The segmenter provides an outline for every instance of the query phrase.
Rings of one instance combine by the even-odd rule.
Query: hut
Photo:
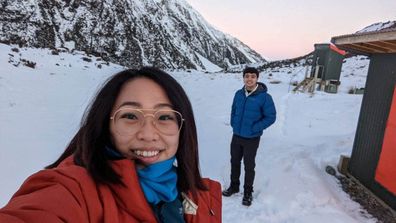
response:
[[[298,91],[301,87],[303,92],[308,89],[309,92],[313,92],[316,88],[317,83],[318,85],[317,90],[323,90],[329,93],[337,93],[338,86],[340,85],[340,77],[343,60],[346,53],[342,50],[338,49],[335,45],[326,43],[320,44],[314,44],[315,49],[313,53],[312,64],[310,73],[307,72],[304,80],[296,86],[293,91]]]
[[[355,54],[364,55],[369,56],[370,60],[366,83],[351,156],[345,163],[345,159],[340,159],[339,171],[341,166],[345,166],[345,173],[356,179],[394,210],[396,210],[396,90],[395,86],[396,78],[396,27],[392,29],[332,37],[331,42],[339,48]]]
[[[345,55],[345,51],[339,49],[332,44],[315,44],[314,46],[315,50],[313,56],[313,60],[310,77],[316,77],[320,84],[320,87],[324,88],[325,91],[331,93],[337,93],[337,87],[340,83],[340,77],[343,60]]]

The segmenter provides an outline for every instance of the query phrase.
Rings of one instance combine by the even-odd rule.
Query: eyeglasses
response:
[[[133,135],[140,130],[140,129],[144,124],[146,117],[152,117],[152,123],[157,130],[161,133],[165,135],[176,135],[181,129],[182,125],[184,121],[180,112],[171,109],[167,110],[141,109],[126,108],[122,108],[117,110],[110,119],[113,120],[115,130],[118,134],[128,136]]]

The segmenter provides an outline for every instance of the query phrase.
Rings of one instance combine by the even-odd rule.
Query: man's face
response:
[[[245,86],[246,89],[248,90],[252,90],[256,87],[258,79],[256,73],[245,73],[244,77],[243,78]]]

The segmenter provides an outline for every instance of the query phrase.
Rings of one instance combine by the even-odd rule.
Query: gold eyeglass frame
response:
[[[180,132],[181,129],[185,120],[180,112],[177,111],[172,109],[146,109],[128,108],[121,108],[117,110],[116,110],[112,116],[111,115],[110,120],[112,120],[115,126],[115,117],[118,112],[125,110],[131,110],[140,112],[143,116],[144,120],[147,116],[150,116],[154,118],[156,113],[159,112],[173,112],[177,113],[180,117],[180,124],[177,133],[173,134],[167,134],[160,130],[158,128],[155,123],[157,123],[154,121],[152,122],[154,127],[161,133],[165,135],[175,135]],[[145,111],[151,111],[154,113],[150,114],[145,114]],[[117,131],[121,136],[123,134],[121,134]],[[142,124],[139,129],[143,126]]]

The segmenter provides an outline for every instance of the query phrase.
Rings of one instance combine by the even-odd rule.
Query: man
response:
[[[255,160],[256,154],[259,144],[260,138],[264,130],[274,123],[276,118],[276,110],[272,98],[267,92],[267,88],[264,83],[258,82],[259,72],[256,68],[248,67],[243,70],[243,77],[244,85],[242,89],[238,90],[235,94],[233,101],[231,113],[231,125],[233,129],[233,135],[231,143],[231,183],[228,189],[224,190],[222,194],[227,197],[239,192],[240,181],[239,180],[241,170],[241,161],[243,157],[245,173],[244,186],[244,194],[242,202],[243,205],[250,206],[252,202],[253,185],[255,174]]]

